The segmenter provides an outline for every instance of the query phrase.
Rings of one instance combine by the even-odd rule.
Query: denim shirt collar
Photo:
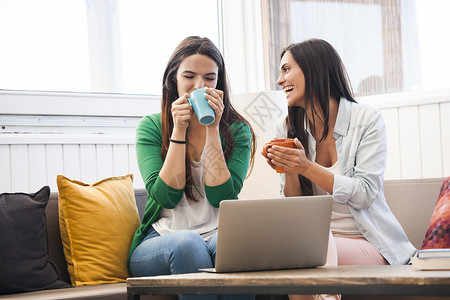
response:
[[[350,123],[351,114],[352,106],[352,102],[351,102],[344,98],[340,98],[338,112],[333,134],[334,138],[336,139],[338,148],[340,148],[340,137],[347,135]],[[316,146],[316,141],[311,133],[310,129],[310,125],[307,118],[304,119],[304,127],[307,133],[309,141],[309,147],[310,159],[315,162],[316,154],[315,150]]]
[[[336,139],[340,136],[345,136],[347,135],[350,123],[352,102],[351,102],[344,98],[340,98],[339,105],[337,117],[334,129],[334,136]]]

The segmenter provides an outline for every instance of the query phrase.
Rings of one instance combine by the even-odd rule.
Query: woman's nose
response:
[[[284,79],[282,75],[282,74],[280,74],[277,80],[277,85],[282,85],[283,81],[284,83]]]
[[[197,81],[196,79],[195,85],[195,89],[197,89],[205,87],[205,84],[203,80],[202,79],[198,79]]]

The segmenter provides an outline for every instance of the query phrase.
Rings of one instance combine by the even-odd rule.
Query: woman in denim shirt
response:
[[[286,137],[295,138],[296,149],[273,146],[265,158],[271,167],[279,166],[288,172],[282,176],[282,193],[286,196],[303,196],[330,193],[334,198],[331,225],[331,230],[334,238],[330,244],[329,255],[337,252],[337,263],[340,265],[407,264],[416,250],[409,241],[401,226],[386,203],[383,190],[383,182],[386,159],[386,129],[381,113],[376,108],[356,103],[345,68],[336,50],[327,41],[313,39],[288,46],[282,53],[280,67],[281,73],[277,83],[285,90],[288,107],[288,115],[278,127],[277,137],[282,138]]]

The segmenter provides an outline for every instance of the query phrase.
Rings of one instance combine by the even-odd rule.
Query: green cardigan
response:
[[[127,265],[130,275],[129,262],[130,256],[134,250],[145,237],[150,227],[159,217],[162,208],[171,209],[175,208],[180,201],[184,193],[184,189],[175,189],[169,186],[159,177],[159,173],[162,167],[164,162],[161,157],[162,138],[161,121],[161,113],[145,116],[137,126],[136,137],[136,151],[138,164],[145,186],[148,196],[143,219],[133,238],[128,257]],[[234,140],[234,146],[232,154],[227,162],[227,166],[231,175],[230,179],[221,185],[212,187],[205,185],[205,189],[206,197],[213,207],[219,207],[219,203],[223,200],[228,199],[236,199],[241,189],[248,170],[251,148],[251,133],[249,128],[246,124],[234,122],[229,128]],[[222,148],[224,148],[226,141],[221,137]]]

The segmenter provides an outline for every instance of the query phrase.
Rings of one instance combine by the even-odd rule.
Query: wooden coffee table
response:
[[[151,294],[275,294],[346,294],[383,295],[412,295],[435,296],[450,296],[450,271],[416,271],[410,264],[400,266],[352,266],[324,267],[304,269],[230,273],[196,273],[175,275],[127,278],[127,289],[128,299],[140,299],[140,295]]]

